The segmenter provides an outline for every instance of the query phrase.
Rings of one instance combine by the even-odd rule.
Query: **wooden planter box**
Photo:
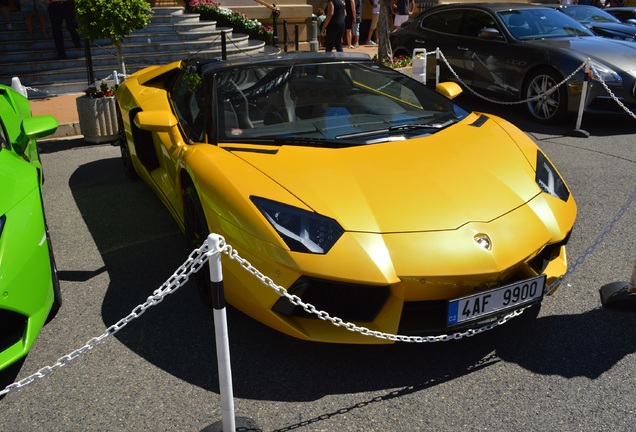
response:
[[[118,130],[116,104],[116,100],[114,97],[94,98],[83,96],[76,99],[80,130],[86,142],[99,144],[100,143],[111,142],[118,139]]]

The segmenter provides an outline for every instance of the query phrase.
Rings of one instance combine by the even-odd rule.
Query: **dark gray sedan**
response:
[[[616,7],[606,8],[605,11],[620,20],[621,22],[632,25],[636,25],[636,7],[631,6],[627,6],[623,7]]]
[[[414,48],[423,48],[430,52],[439,48],[452,70],[441,60],[440,79],[458,81],[482,94],[504,100],[530,100],[525,104],[531,116],[539,122],[555,122],[563,119],[567,112],[576,112],[579,107],[585,73],[580,66],[590,59],[592,69],[585,106],[586,112],[605,113],[625,113],[617,100],[631,110],[636,109],[636,48],[634,43],[598,37],[577,21],[550,7],[508,3],[473,3],[434,7],[411,19],[389,35],[394,55],[412,55]],[[434,61],[429,61],[429,77],[433,76]]]
[[[614,39],[627,40],[632,42],[636,42],[636,25],[622,23],[619,19],[607,12],[594,6],[584,5],[555,5],[554,7],[587,27],[596,35]]]

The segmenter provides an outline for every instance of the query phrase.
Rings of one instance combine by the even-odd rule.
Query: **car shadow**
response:
[[[635,351],[634,315],[600,310],[574,316],[567,315],[542,317],[529,327],[524,326],[523,316],[490,332],[469,338],[441,343],[381,345],[341,345],[314,343],[298,340],[277,332],[229,307],[227,311],[234,393],[238,397],[258,400],[313,401],[329,394],[343,394],[403,388],[397,395],[391,390],[385,397],[394,397],[430,387],[504,360],[541,374],[595,377],[610,369],[624,356]],[[140,181],[130,181],[123,175],[120,159],[104,159],[81,166],[72,175],[69,182],[75,201],[101,255],[110,280],[102,305],[102,316],[106,327],[110,326],[126,316],[168,279],[185,260],[190,251],[182,234],[168,212],[146,184]],[[200,301],[192,282],[189,282],[114,335],[135,353],[161,369],[189,383],[219,393],[212,313]],[[78,273],[70,269],[60,269],[61,273],[77,279]]]

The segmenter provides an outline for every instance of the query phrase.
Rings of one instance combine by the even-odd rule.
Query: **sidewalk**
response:
[[[42,115],[49,114],[54,116],[57,120],[59,124],[57,131],[52,135],[44,139],[64,138],[82,136],[80,129],[76,105],[76,99],[84,94],[82,93],[69,93],[67,94],[61,94],[39,99],[34,99],[30,100],[31,109],[33,115]],[[356,52],[365,53],[372,57],[377,54],[377,46],[369,45],[362,45],[357,48],[353,49],[344,48],[344,52]]]

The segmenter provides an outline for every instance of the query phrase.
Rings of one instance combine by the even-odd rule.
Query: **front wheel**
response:
[[[565,85],[557,86],[561,81],[560,75],[552,69],[545,68],[532,73],[526,81],[525,90],[525,97],[529,99],[537,97],[537,99],[527,103],[526,107],[530,115],[536,120],[542,123],[556,123],[564,119],[567,109],[567,91]]]
[[[202,206],[196,190],[193,186],[188,186],[184,193],[184,205],[185,233],[190,245],[191,250],[195,249],[200,247],[209,235],[209,230]],[[212,298],[210,276],[209,266],[205,265],[195,274],[195,281],[199,295],[204,303],[211,308],[212,305]]]

